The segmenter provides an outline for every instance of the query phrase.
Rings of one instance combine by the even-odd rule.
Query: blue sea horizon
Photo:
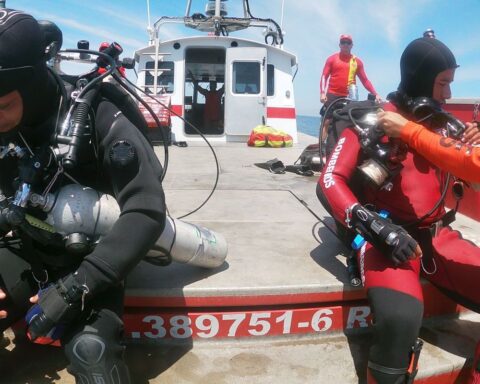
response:
[[[320,117],[312,116],[301,115],[297,115],[296,119],[297,123],[297,130],[300,132],[311,136],[318,137],[318,134],[320,122]]]

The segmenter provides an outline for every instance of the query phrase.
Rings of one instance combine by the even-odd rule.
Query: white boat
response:
[[[298,142],[297,133],[293,79],[297,63],[296,56],[282,48],[283,36],[280,26],[274,20],[253,18],[248,13],[248,2],[244,0],[244,17],[227,17],[227,0],[207,2],[206,16],[198,13],[190,14],[192,0],[188,0],[185,17],[162,17],[152,24],[149,45],[136,51],[135,59],[138,63],[138,78],[137,85],[151,95],[170,105],[174,113],[171,117],[172,141],[190,141],[203,140],[195,130],[176,115],[180,115],[193,124],[212,142],[246,141],[252,129],[258,125],[268,125],[288,133]],[[202,117],[205,107],[205,99],[193,85],[193,79],[204,85],[212,81],[225,87],[221,105],[221,117],[217,123],[208,127],[203,124]],[[161,33],[172,24],[180,24],[198,31],[198,35],[164,40]],[[263,31],[264,41],[256,41],[237,37],[232,33],[249,28]],[[149,98],[144,98],[155,109],[158,105]],[[153,127],[155,122],[146,114]]]
[[[276,175],[258,168],[253,164],[277,157],[287,164],[295,161],[306,146],[318,140],[296,131],[293,78],[296,57],[282,49],[282,34],[276,23],[250,19],[247,0],[243,0],[245,17],[232,19],[226,17],[227,0],[207,1],[207,16],[191,15],[188,0],[185,17],[163,17],[153,24],[150,45],[135,52],[139,67],[138,86],[171,105],[173,112],[196,124],[214,146],[222,171],[217,190],[208,205],[187,219],[225,234],[229,245],[227,263],[223,268],[207,271],[180,265],[159,269],[146,265],[140,265],[128,280],[126,321],[127,334],[133,342],[161,343],[171,352],[179,342],[183,348],[178,362],[164,365],[158,379],[168,383],[188,382],[192,360],[200,360],[200,366],[193,369],[199,377],[191,382],[202,382],[201,377],[210,377],[212,382],[243,383],[246,375],[255,383],[349,383],[364,382],[369,334],[361,333],[370,328],[372,317],[363,289],[350,286],[344,255],[345,250],[331,229],[329,216],[315,196],[316,177],[306,177],[291,173]],[[464,375],[471,347],[460,342],[471,330],[470,323],[480,319],[454,303],[425,281],[424,292],[426,299],[424,340],[428,344],[422,353],[418,378],[423,383],[453,382]],[[189,149],[172,147],[170,169],[164,182],[168,205],[175,217],[189,212],[206,195],[215,175],[208,148],[199,143],[201,138],[179,118],[172,115],[171,128],[174,141],[187,140]],[[206,82],[213,80],[225,84],[224,123],[219,132],[211,132],[202,126],[201,115],[203,106],[191,83],[193,78]],[[244,145],[252,128],[260,124],[267,124],[290,133],[296,141],[292,148],[251,148]],[[223,30],[233,31],[258,26],[265,28],[274,45],[222,35]],[[199,35],[162,41],[160,37],[161,27],[170,23],[179,23],[199,31]],[[480,242],[475,234],[478,223],[462,215],[455,224],[473,241]],[[466,349],[456,355],[450,353],[452,345],[462,344]],[[252,93],[245,91],[250,84],[256,90]]]
[[[207,1],[207,15],[190,14],[192,0],[187,0],[185,17],[162,17],[152,25],[149,45],[135,52],[139,75],[137,85],[172,109],[171,113],[146,96],[144,98],[158,114],[167,133],[171,125],[172,141],[187,141],[188,148],[169,146],[169,168],[163,183],[170,213],[174,217],[186,215],[205,199],[216,180],[216,168],[209,148],[202,143],[203,138],[175,114],[194,124],[212,144],[220,165],[220,176],[216,191],[205,207],[189,216],[188,221],[213,229],[226,237],[229,248],[227,261],[222,267],[211,270],[175,263],[165,267],[141,263],[126,280],[125,336],[133,345],[126,355],[134,383],[162,383],[263,384],[364,383],[372,317],[363,288],[351,286],[346,266],[345,249],[331,228],[332,220],[315,195],[317,177],[306,177],[294,173],[274,174],[253,165],[276,157],[286,164],[293,164],[307,145],[317,142],[316,138],[297,132],[293,80],[297,57],[282,49],[282,35],[275,22],[249,17],[248,0],[242,0],[245,12],[243,18],[228,18],[226,0]],[[424,280],[425,320],[421,335],[425,342],[417,378],[421,384],[458,383],[468,370],[476,339],[480,337],[479,317],[451,301]],[[203,101],[192,85],[193,78],[204,84],[212,80],[225,84],[222,124],[212,128],[202,126]],[[250,148],[245,143],[250,131],[259,124],[267,124],[291,134],[295,142],[292,148]],[[172,22],[196,29],[199,35],[161,40],[161,29]],[[467,238],[480,244],[478,222],[460,214],[455,224]],[[259,27],[266,32],[268,43],[233,37],[234,31]],[[38,348],[29,359],[33,361],[62,361],[60,349],[47,354]],[[62,382],[69,380],[63,365],[56,363],[53,368]],[[29,373],[19,374],[19,382],[30,381]],[[163,147],[155,147],[159,159],[163,158]],[[222,36],[225,31],[232,32],[232,36]]]

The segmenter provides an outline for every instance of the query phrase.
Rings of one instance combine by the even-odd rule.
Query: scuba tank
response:
[[[70,184],[61,188],[55,196],[50,194],[44,199],[34,193],[30,199],[31,204],[48,212],[46,223],[53,227],[54,231],[62,235],[65,240],[66,249],[70,252],[78,254],[87,254],[98,241],[110,231],[120,214],[120,209],[115,199],[111,196],[77,184]],[[146,256],[145,260],[154,264],[165,265],[171,260],[182,263],[208,268],[216,268],[224,263],[228,248],[224,236],[212,230],[176,219],[167,217],[164,230],[152,249]]]
[[[215,268],[220,266],[224,263],[227,253],[227,244],[225,238],[218,233],[204,227],[173,218],[167,216],[164,229],[161,236],[156,242],[151,250],[147,253],[146,260],[158,264],[162,264],[165,257],[170,255],[172,260],[181,263],[193,265],[206,268]]]

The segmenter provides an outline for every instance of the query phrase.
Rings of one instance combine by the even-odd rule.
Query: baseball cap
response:
[[[340,41],[349,40],[347,41],[353,42],[351,35],[347,34],[342,34],[341,33],[339,41],[340,39]]]
[[[0,95],[4,95],[16,89],[30,80],[35,75],[35,67],[44,60],[45,54],[45,50],[44,33],[42,32],[38,23],[33,17],[21,11],[9,9],[0,9]]]

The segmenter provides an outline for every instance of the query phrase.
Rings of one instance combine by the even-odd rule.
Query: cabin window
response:
[[[275,88],[274,65],[270,64],[268,64],[267,67],[267,96],[273,96]]]
[[[174,89],[174,62],[170,61],[159,61],[158,64],[157,89],[157,93],[173,93]],[[145,89],[146,93],[152,94],[154,90],[154,83],[155,61],[146,62],[145,69],[147,70],[145,74]]]
[[[232,85],[233,89],[233,93],[238,94],[260,94],[260,62],[233,62],[233,81]]]

